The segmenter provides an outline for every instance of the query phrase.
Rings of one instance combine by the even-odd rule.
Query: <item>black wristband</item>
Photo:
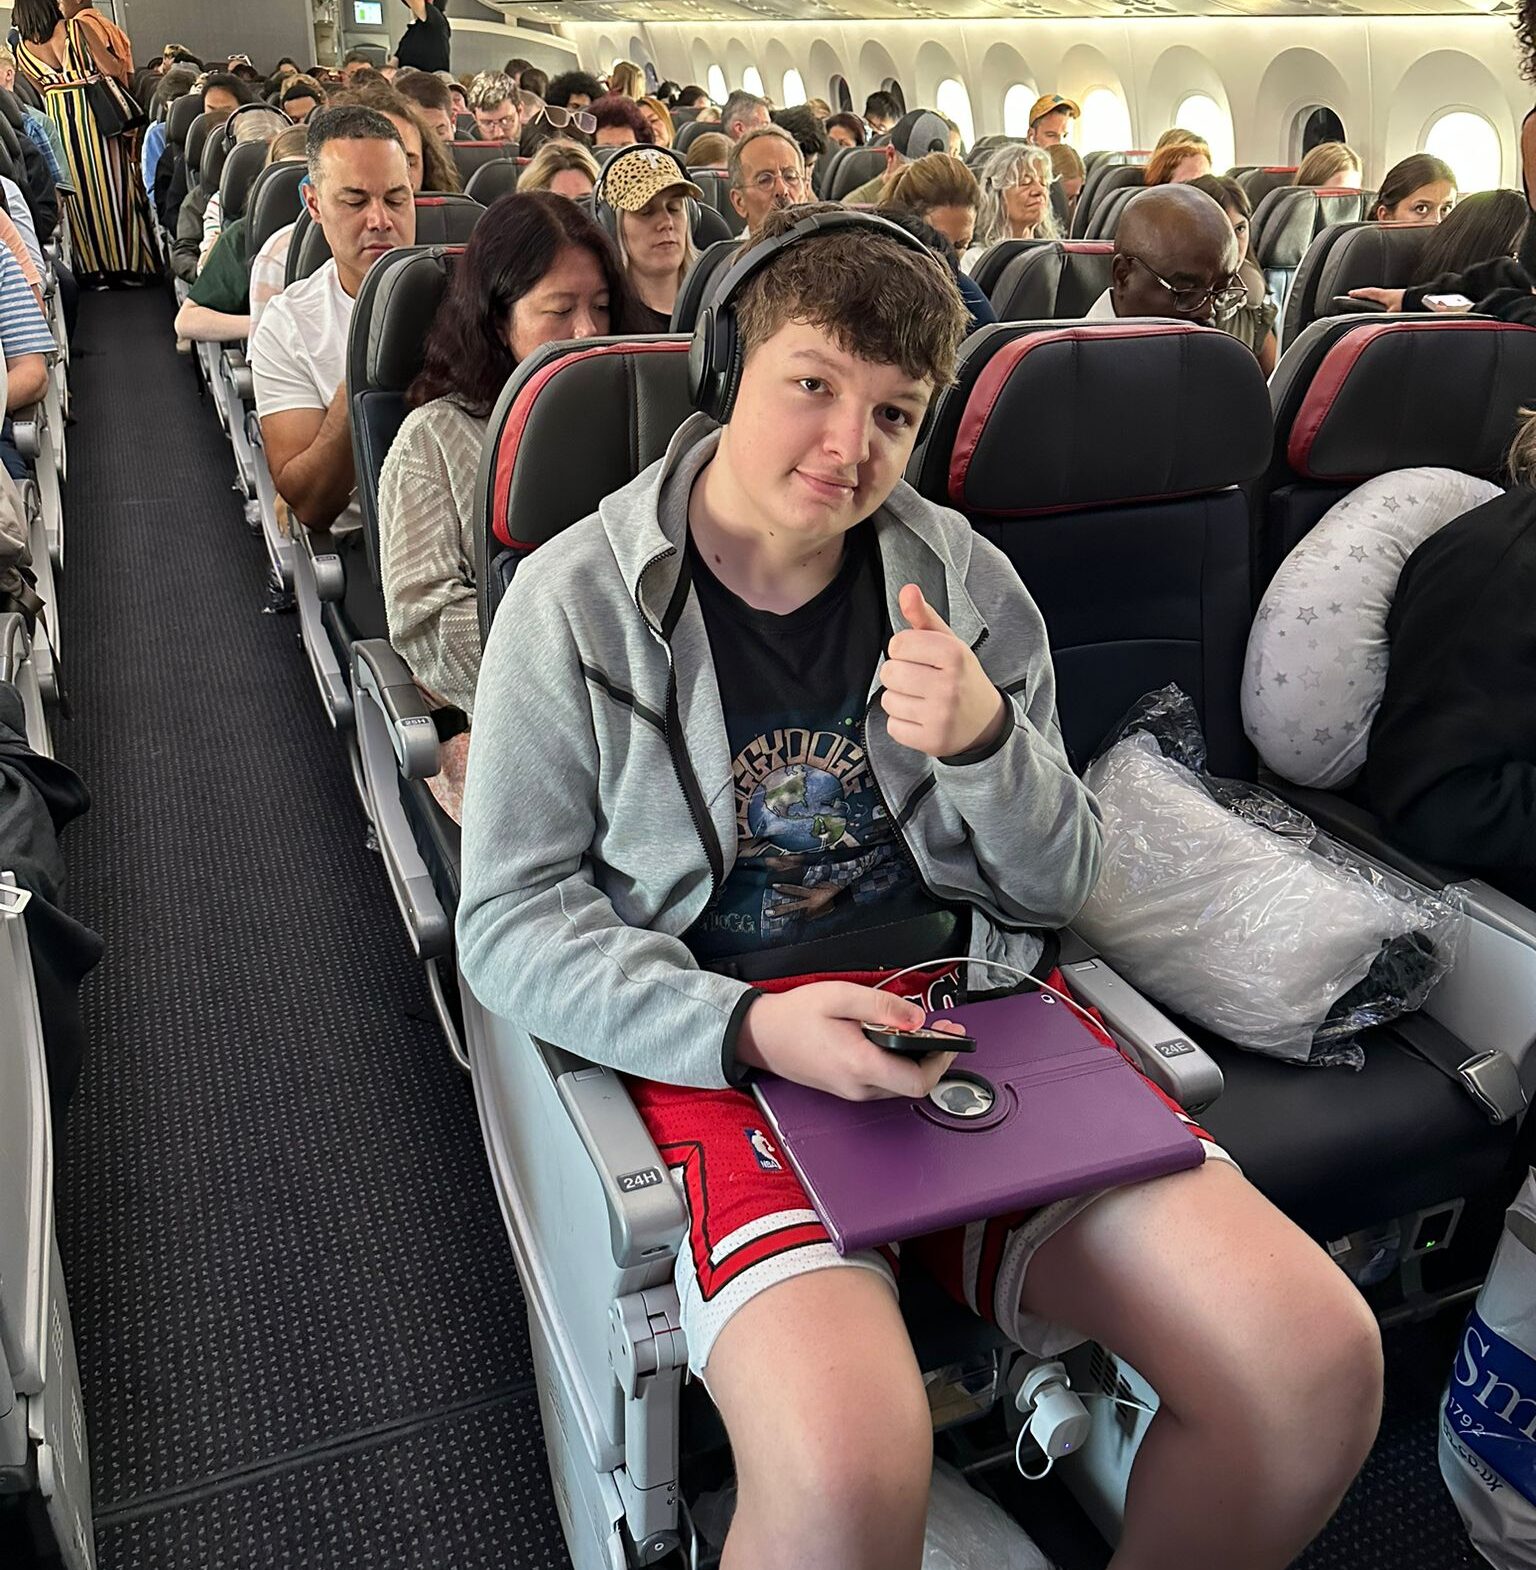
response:
[[[433,711],[431,716],[437,731],[439,743],[443,743],[470,730],[470,718],[461,708],[446,706]]]

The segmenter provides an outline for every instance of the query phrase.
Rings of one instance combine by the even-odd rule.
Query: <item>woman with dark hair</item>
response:
[[[824,124],[830,142],[845,147],[863,147],[866,142],[866,133],[864,125],[860,117],[849,112],[840,112],[829,116]]]
[[[1389,170],[1380,187],[1372,216],[1378,222],[1421,224],[1442,222],[1454,208],[1457,192],[1455,173],[1444,161],[1432,155],[1420,152],[1401,160]]]
[[[1502,298],[1483,313],[1504,314],[1499,308],[1505,293],[1530,295],[1532,278],[1516,260],[1528,225],[1529,213],[1524,196],[1518,191],[1503,189],[1476,193],[1463,199],[1427,240],[1416,269],[1423,282],[1407,289],[1359,288],[1351,291],[1351,297],[1369,300],[1389,310],[1418,311],[1436,309],[1425,300],[1443,295],[1461,295],[1483,312],[1480,302],[1498,293]]]
[[[66,22],[56,0],[15,0],[11,20],[21,38],[16,53],[19,70],[43,96],[45,107],[62,135],[74,190],[61,192],[69,217],[79,282],[90,285],[143,283],[158,273],[148,198],[134,171],[130,136],[102,137],[90,105],[87,84],[98,71],[86,32],[78,20]]]
[[[656,135],[651,123],[634,98],[620,94],[611,94],[597,100],[589,109],[596,122],[593,142],[596,147],[613,147],[656,144]]]
[[[1243,343],[1253,351],[1266,378],[1273,372],[1278,356],[1276,328],[1278,304],[1269,298],[1266,281],[1250,254],[1252,205],[1247,193],[1237,180],[1224,176],[1204,175],[1188,183],[1213,199],[1222,207],[1238,241],[1238,276],[1247,291],[1247,299],[1227,317],[1217,317],[1216,326]]]
[[[412,407],[384,462],[379,494],[381,568],[391,641],[433,703],[452,714],[457,729],[444,748],[442,770],[430,783],[441,805],[457,820],[481,648],[476,601],[473,529],[475,481],[491,409],[516,364],[544,343],[605,335],[620,314],[624,285],[615,249],[603,230],[571,200],[541,191],[504,196],[492,205],[469,240],[427,337],[423,368],[407,395]]]

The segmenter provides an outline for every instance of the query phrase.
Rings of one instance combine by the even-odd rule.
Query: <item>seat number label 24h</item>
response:
[[[661,1184],[663,1180],[661,1171],[656,1166],[619,1176],[617,1182],[621,1193],[631,1193]]]

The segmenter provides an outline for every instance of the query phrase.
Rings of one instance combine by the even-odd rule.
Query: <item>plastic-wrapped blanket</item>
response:
[[[1203,742],[1188,699],[1174,687],[1143,700],[1116,740],[1092,763],[1085,777],[1104,814],[1105,851],[1100,879],[1075,925],[1130,982],[1172,1011],[1218,1032],[1235,1044],[1299,1063],[1363,1065],[1363,1052],[1348,1037],[1418,1006],[1454,959],[1465,916],[1448,902],[1355,856],[1274,795],[1257,787],[1204,775]]]

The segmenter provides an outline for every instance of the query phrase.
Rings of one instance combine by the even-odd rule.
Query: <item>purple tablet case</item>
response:
[[[931,1018],[958,1021],[977,1041],[977,1053],[959,1057],[935,1094],[974,1115],[959,1117],[928,1099],[852,1102],[765,1075],[755,1091],[775,1134],[839,1251],[845,1253],[1197,1166],[1203,1157],[1199,1140],[1121,1054],[1093,1035],[1072,1009],[1039,991],[940,1011]],[[944,1090],[956,1079],[965,1087],[980,1078],[980,1092]]]

